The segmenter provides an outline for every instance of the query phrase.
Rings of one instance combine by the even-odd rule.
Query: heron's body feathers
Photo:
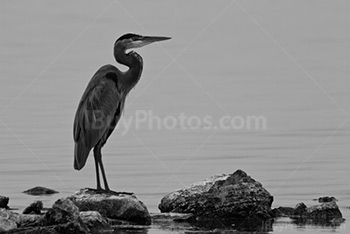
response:
[[[87,158],[92,148],[99,144],[104,144],[108,137],[115,127],[120,118],[125,99],[118,88],[118,76],[116,72],[110,69],[105,69],[106,65],[97,71],[89,83],[84,93],[80,102],[75,116],[74,125],[75,155],[74,168],[79,170],[84,166]]]

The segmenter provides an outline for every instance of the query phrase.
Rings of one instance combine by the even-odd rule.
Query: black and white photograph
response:
[[[152,0],[148,1],[120,0],[82,1],[0,0],[0,234],[207,234],[279,233],[288,234],[349,234],[350,203],[350,1],[304,0],[275,1],[271,0],[173,1]]]

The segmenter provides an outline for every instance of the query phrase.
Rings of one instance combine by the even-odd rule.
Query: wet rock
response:
[[[84,188],[86,189],[81,189],[74,194],[68,198],[72,200],[75,205],[82,211],[97,211],[103,216],[112,219],[117,219],[124,220],[138,224],[145,225],[149,225],[151,222],[151,218],[149,213],[146,207],[142,202],[137,199],[135,195],[131,194],[125,194],[113,192],[101,192],[94,189]]]
[[[239,170],[229,175],[216,175],[204,181],[196,183],[189,187],[175,191],[162,198],[161,202],[158,206],[161,212],[192,213],[196,216],[200,216],[218,218],[247,218],[264,220],[272,217],[271,206],[273,199],[271,195],[260,183],[256,181],[241,170]]]
[[[54,194],[59,192],[52,189],[44,187],[38,186],[33,188],[32,188],[22,192],[30,195],[49,195]]]
[[[43,209],[43,205],[42,201],[37,201],[35,202],[34,202],[27,207],[26,207],[22,213],[23,214],[41,214],[41,210]]]
[[[298,203],[294,209],[293,214],[292,212],[292,217],[302,217],[307,216],[307,207],[304,203],[300,202],[302,203]]]
[[[13,230],[15,234],[16,233],[77,233],[89,233],[89,229],[87,227],[82,221],[79,215],[79,210],[70,199],[58,199],[53,205],[47,212],[34,222],[30,222],[25,224],[21,228]]]
[[[53,204],[52,208],[47,211],[38,222],[37,224],[40,226],[47,226],[61,224],[72,222],[81,223],[81,221],[79,215],[79,210],[71,200],[67,199],[59,199]]]
[[[279,208],[274,208],[272,211],[274,217],[290,217],[292,216],[294,212],[294,208],[290,207],[277,207]]]
[[[335,202],[339,201],[334,197],[330,197],[326,196],[327,197],[321,197],[317,199],[319,203],[323,203],[335,201]]]
[[[91,233],[99,233],[102,229],[105,234],[107,229],[111,231],[113,230],[111,226],[107,223],[106,219],[104,219],[100,213],[96,211],[84,211],[80,212],[80,217],[85,225],[88,227]]]
[[[0,208],[4,208],[9,209],[8,205],[9,199],[9,198],[5,196],[1,196],[0,194]]]
[[[302,219],[324,220],[325,221],[340,218],[342,218],[342,214],[339,209],[335,201],[332,200],[331,202],[322,202],[321,204],[308,207],[303,203],[299,203],[294,209],[294,211],[291,217],[293,218]]]
[[[308,208],[307,209],[307,218],[322,220],[330,220],[338,218],[342,218],[342,214],[340,211],[338,206],[335,201],[330,201],[332,202],[324,202],[319,205],[312,206]]]
[[[337,200],[333,197],[325,197],[327,198],[314,199],[322,203],[312,206],[308,207],[303,203],[298,203],[294,208],[286,207],[273,209],[273,214],[277,217],[283,217],[287,216],[295,220],[298,220],[302,222],[306,220],[311,220],[314,224],[319,222],[324,223],[329,222],[338,223],[343,221],[342,214],[336,202]]]

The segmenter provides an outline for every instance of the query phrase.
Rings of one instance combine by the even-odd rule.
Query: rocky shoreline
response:
[[[50,208],[44,210],[42,202],[38,201],[34,202],[20,214],[10,210],[8,206],[9,198],[0,195],[0,233],[18,233],[22,234],[39,233],[118,233],[118,230],[145,230],[145,234],[151,228],[178,231],[189,233],[204,232],[213,233],[228,233],[237,231],[272,231],[272,225],[276,218],[287,217],[297,223],[303,223],[312,222],[318,224],[340,225],[344,220],[334,197],[325,197],[317,199],[319,204],[308,207],[302,202],[293,207],[279,207],[272,210],[273,197],[260,183],[249,176],[243,170],[238,170],[230,175],[216,175],[185,188],[170,193],[163,197],[159,205],[160,213],[149,213],[146,206],[132,193],[123,193],[99,191],[94,189],[84,188],[65,198],[58,199]],[[42,187],[37,187],[24,192],[34,195],[58,193],[56,191]]]

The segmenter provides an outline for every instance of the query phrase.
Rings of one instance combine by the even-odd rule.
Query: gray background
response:
[[[22,209],[34,199],[20,192],[39,184],[61,191],[56,197],[40,197],[48,207],[55,199],[70,194],[81,187],[95,187],[94,162],[91,156],[82,172],[73,170],[73,152],[72,123],[78,102],[90,78],[99,67],[108,63],[115,64],[112,51],[114,41],[121,35],[128,32],[150,35],[171,36],[172,40],[156,44],[137,50],[144,59],[144,70],[141,80],[127,99],[124,118],[132,118],[140,110],[151,111],[155,115],[165,118],[183,113],[187,116],[211,116],[215,124],[224,116],[264,116],[267,121],[267,129],[184,129],[178,125],[173,129],[155,129],[144,124],[139,128],[134,127],[124,135],[117,129],[103,149],[103,157],[111,189],[118,191],[132,191],[155,213],[162,195],[218,173],[230,173],[240,168],[262,183],[276,197],[273,206],[293,206],[299,202],[311,203],[311,199],[326,195],[336,196],[344,216],[349,219],[349,176],[350,161],[349,128],[350,108],[349,104],[350,44],[350,3],[346,1],[316,1],[66,1],[0,1],[0,80],[0,186],[2,195],[10,196],[10,206]],[[346,223],[338,229],[339,233],[346,233]],[[298,229],[291,227],[290,233],[299,233]],[[310,232],[323,228],[312,226]],[[116,65],[123,70],[127,68]]]

